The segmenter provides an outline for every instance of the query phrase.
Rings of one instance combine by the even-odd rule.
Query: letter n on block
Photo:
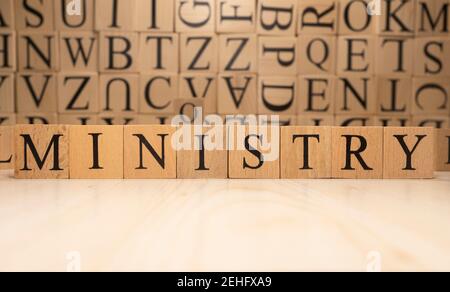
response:
[[[124,146],[125,150],[124,171],[125,179],[175,179],[177,176],[177,153],[175,149],[172,145],[172,138],[175,132],[176,128],[171,126],[165,126],[153,125],[151,126],[126,126],[124,133]]]
[[[16,155],[15,166],[15,178],[22,179],[65,179],[69,178],[69,130],[67,126],[53,126],[45,125],[39,126],[21,125],[15,127],[15,151]]]
[[[434,174],[434,154],[435,133],[433,128],[402,128],[392,127],[384,129],[384,179],[424,179],[433,178]]]
[[[350,127],[346,128],[336,127],[332,131],[332,143],[333,147],[332,154],[332,174],[333,178],[352,179],[381,179],[383,176],[383,127]]]

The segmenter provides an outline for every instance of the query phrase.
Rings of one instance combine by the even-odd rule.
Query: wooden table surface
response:
[[[363,271],[370,270],[397,271],[450,270],[450,174],[440,173],[435,180],[378,181],[332,180],[265,181],[255,180],[215,180],[185,181],[181,180],[109,181],[104,180],[88,181],[22,181],[11,179],[11,172],[2,171],[0,175],[0,271],[117,271],[271,271],[338,270]]]

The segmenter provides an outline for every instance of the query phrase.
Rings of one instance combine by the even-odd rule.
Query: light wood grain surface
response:
[[[450,174],[441,173],[433,180],[380,181],[352,180],[197,180],[121,180],[63,181],[14,180],[10,171],[1,171],[0,176],[0,271],[64,271],[73,269],[74,265],[84,271],[267,271],[340,270],[363,271],[379,266],[383,271],[450,270]]]

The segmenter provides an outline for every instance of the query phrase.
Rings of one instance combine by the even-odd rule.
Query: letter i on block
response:
[[[65,179],[69,178],[69,128],[66,126],[53,126],[21,125],[16,127],[14,136],[16,157],[15,160],[15,178],[22,179]]]
[[[1,126],[0,129],[0,170],[9,169],[14,169],[14,162],[13,158],[14,148],[14,127],[12,126]]]
[[[437,143],[436,148],[437,148],[436,163],[436,170],[439,171],[450,171],[450,129],[439,129],[437,133],[437,140],[436,138]]]
[[[70,171],[70,179],[123,179],[123,136],[124,126],[70,126],[70,160],[71,164]]]
[[[175,149],[172,145],[172,138],[176,128],[171,126],[155,125],[150,126],[126,126],[124,132],[124,148],[125,146],[124,173],[125,179],[175,179],[177,176],[177,153]]]
[[[392,127],[384,129],[384,179],[424,179],[433,178],[434,174],[434,153],[435,133],[433,128],[400,128]]]

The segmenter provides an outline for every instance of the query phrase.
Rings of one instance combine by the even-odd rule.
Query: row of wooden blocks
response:
[[[433,128],[332,127],[251,127],[245,126],[223,127],[186,126],[182,127],[159,126],[22,126],[1,128],[0,136],[13,135],[13,144],[0,151],[3,163],[14,163],[15,177],[23,179],[104,179],[209,178],[256,179],[343,178],[361,179],[420,178],[433,178],[435,167],[435,152],[439,159],[436,164],[438,169],[450,170],[450,130],[440,130],[437,145],[435,132]]]
[[[385,35],[440,35],[449,33],[450,25],[448,21],[449,7],[449,0],[283,0],[74,0],[2,0],[0,4],[1,28],[24,30],[30,29],[47,31],[60,30],[78,31],[85,30],[90,31],[95,30],[159,32],[184,32],[197,31],[226,33],[233,32],[255,32],[268,35],[323,34],[353,34],[357,33],[370,34],[375,33]]]
[[[0,31],[0,72],[26,71],[47,72],[53,71],[119,73],[176,73],[180,72],[195,73],[238,73],[247,72],[263,74],[294,75],[331,75],[335,74],[351,76],[372,75],[417,76],[450,77],[450,37],[385,37],[365,35],[333,36],[302,35],[297,37],[281,36],[259,36],[255,34],[225,34],[217,35],[213,33],[148,33],[126,32],[38,32],[22,31],[17,34],[13,31]]]

